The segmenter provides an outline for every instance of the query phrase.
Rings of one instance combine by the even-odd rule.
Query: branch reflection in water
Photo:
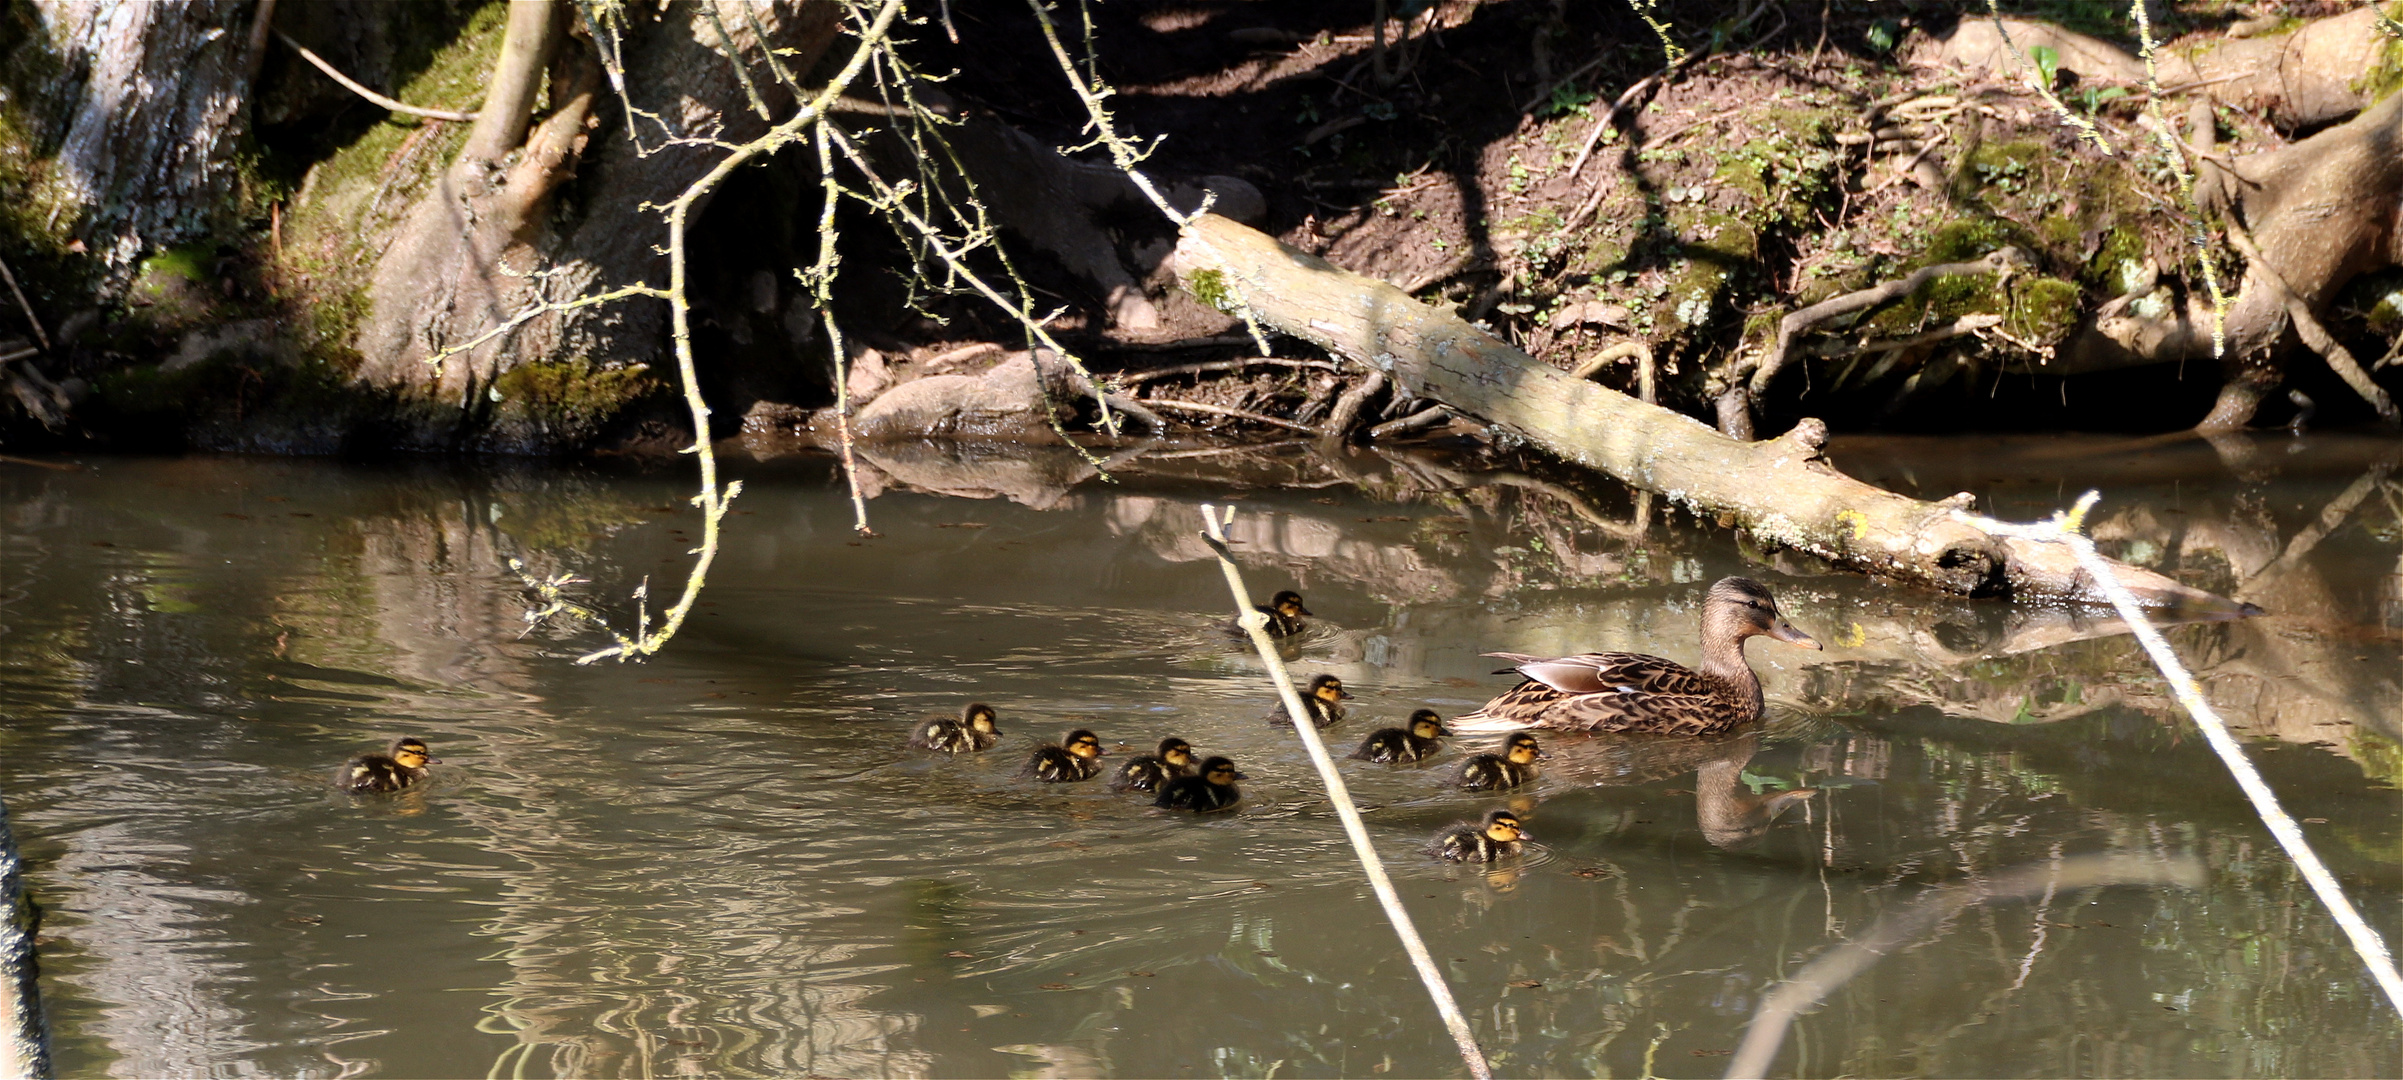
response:
[[[2341,942],[2231,793],[2133,648],[2099,612],[2027,611],[1899,591],[1743,545],[1659,506],[1641,526],[1629,495],[1528,461],[1446,450],[1327,457],[1296,446],[1257,456],[1159,442],[1114,467],[1115,486],[1006,452],[896,450],[875,513],[883,538],[859,538],[830,458],[728,459],[747,486],[720,562],[676,647],[638,667],[569,668],[593,634],[560,624],[525,634],[514,560],[608,598],[683,564],[701,521],[671,477],[482,464],[473,470],[207,458],[115,462],[79,473],[0,469],[0,775],[45,908],[45,989],[62,1073],[327,1075],[339,1067],[411,1074],[998,1073],[1033,1067],[1143,1074],[1428,1074],[1459,1062],[1383,928],[1360,923],[1359,879],[1290,732],[1268,730],[1258,664],[1216,632],[1227,604],[1192,502],[1236,498],[1235,550],[1254,583],[1303,592],[1319,625],[1283,647],[1296,678],[1335,673],[1359,699],[1338,743],[1424,707],[1455,716],[1503,688],[1481,651],[1632,650],[1691,660],[1699,590],[1726,573],[1761,577],[1830,651],[1757,655],[1772,713],[1758,733],[1715,743],[1562,737],[1537,782],[1499,799],[1445,792],[1442,775],[1491,743],[1457,738],[1424,764],[1343,766],[1373,840],[1498,1069],[1550,1073],[1717,1072],[1764,991],[1927,888],[1957,888],[2058,853],[2205,860],[2213,874],[2197,891],[2066,890],[2031,918],[1992,904],[1831,994],[1784,1052],[1805,1074],[2226,1072],[2368,1074],[2403,1050],[2388,1013],[2353,985]],[[1969,445],[1975,468],[1874,443],[1894,486],[1978,491],[1988,513],[2024,517],[2057,505],[2056,476],[2151,496],[2095,524],[2120,555],[2256,601],[2271,615],[2171,631],[2338,874],[2367,896],[2402,888],[2393,729],[2403,706],[2393,473],[2363,484],[2382,449],[2319,436],[2257,440],[2249,476],[2197,441],[2027,463],[2028,447]],[[1032,743],[1077,726],[1140,749],[1174,733],[1252,774],[1239,810],[1172,821],[1103,790],[1033,791],[1008,777]],[[352,801],[324,791],[324,771],[404,721],[442,749],[442,775],[407,799]],[[1522,810],[1537,845],[1494,875],[1424,862],[1427,836],[1500,805]],[[975,698],[1012,718],[994,754],[937,759],[902,746],[914,722]]]

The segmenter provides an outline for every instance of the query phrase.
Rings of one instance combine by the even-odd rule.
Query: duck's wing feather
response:
[[[1631,653],[1592,653],[1550,658],[1496,652],[1488,655],[1511,661],[1526,681],[1492,699],[1483,708],[1450,721],[1454,729],[1466,732],[1498,731],[1529,727],[1599,731],[1649,731],[1680,734],[1706,734],[1723,726],[1717,685],[1699,673],[1661,657]]]
[[[1484,655],[1513,661],[1515,671],[1562,694],[1632,693],[1707,694],[1712,688],[1698,673],[1664,658],[1643,654],[1612,652],[1546,658],[1514,653],[1489,653]]]

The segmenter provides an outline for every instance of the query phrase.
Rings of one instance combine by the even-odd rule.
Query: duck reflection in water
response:
[[[1586,786],[1631,787],[1693,773],[1697,823],[1704,838],[1716,848],[1739,849],[1757,843],[1786,811],[1815,795],[1819,789],[1806,787],[1754,794],[1741,778],[1760,747],[1760,737],[1752,735],[1728,740],[1698,740],[1629,736],[1607,736],[1553,741],[1549,771],[1556,782]]]

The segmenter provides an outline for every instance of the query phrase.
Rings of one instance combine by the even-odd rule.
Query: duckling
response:
[[[1242,796],[1235,782],[1249,778],[1237,770],[1233,762],[1226,757],[1212,757],[1202,763],[1199,775],[1176,778],[1163,785],[1154,805],[1163,808],[1210,812],[1232,807]]]
[[[1331,674],[1321,674],[1314,677],[1302,697],[1303,704],[1312,716],[1317,728],[1326,729],[1342,721],[1346,711],[1341,702],[1353,698],[1344,689],[1341,679]],[[1292,720],[1281,705],[1264,717],[1269,724],[1277,726],[1292,726]]]
[[[1169,737],[1161,741],[1155,754],[1135,757],[1122,765],[1111,783],[1112,791],[1156,791],[1165,783],[1191,774],[1194,762],[1191,745],[1181,738]]]
[[[1385,728],[1370,734],[1349,759],[1383,763],[1412,763],[1434,754],[1440,747],[1440,740],[1451,734],[1435,711],[1422,708],[1410,715],[1407,728]]]
[[[1037,748],[1019,774],[1045,782],[1078,782],[1092,779],[1101,772],[1097,760],[1104,753],[1101,740],[1089,730],[1077,729],[1067,734],[1061,745],[1048,745]]]
[[[1461,822],[1437,834],[1425,851],[1429,856],[1443,861],[1490,863],[1519,853],[1522,840],[1531,837],[1523,829],[1516,814],[1506,809],[1497,809],[1488,813],[1481,823]]]
[[[1300,634],[1307,626],[1303,619],[1315,617],[1313,613],[1307,610],[1299,593],[1291,590],[1277,592],[1268,605],[1256,606],[1255,610],[1267,617],[1266,633],[1271,637],[1290,637]],[[1229,631],[1238,636],[1247,636],[1239,620],[1230,620]]]
[[[1703,663],[1697,671],[1656,656],[1631,653],[1591,653],[1549,658],[1513,653],[1487,653],[1515,665],[1501,672],[1521,675],[1521,682],[1475,711],[1453,719],[1462,731],[1497,731],[1523,728],[1700,736],[1718,736],[1758,720],[1763,708],[1762,686],[1744,656],[1745,641],[1762,635],[1814,651],[1823,646],[1785,621],[1767,587],[1749,578],[1727,577],[1713,583],[1705,599],[1700,624]]]
[[[349,792],[395,792],[426,779],[428,772],[425,765],[440,763],[440,759],[430,757],[428,743],[417,737],[403,737],[394,741],[387,754],[367,754],[353,758],[339,769],[335,777],[336,787]]]
[[[1453,782],[1455,786],[1471,791],[1498,790],[1520,786],[1534,779],[1538,771],[1535,761],[1549,757],[1530,734],[1520,732],[1513,734],[1506,740],[1502,754],[1479,754],[1463,761]]]
[[[912,747],[950,754],[985,751],[996,745],[1000,736],[997,724],[997,712],[990,706],[980,702],[972,702],[962,707],[959,718],[935,717],[927,719],[914,730],[908,742]]]

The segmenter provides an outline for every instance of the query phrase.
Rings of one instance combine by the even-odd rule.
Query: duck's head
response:
[[[1207,783],[1217,786],[1228,786],[1238,781],[1248,779],[1247,775],[1240,772],[1231,760],[1225,757],[1211,757],[1203,762],[1200,774]]]
[[[1549,759],[1549,754],[1542,750],[1537,741],[1531,734],[1522,732],[1512,734],[1505,742],[1504,756],[1511,763],[1521,765],[1529,764],[1540,759]]]
[[[1780,614],[1772,596],[1762,584],[1749,578],[1726,577],[1713,584],[1706,600],[1702,620],[1702,633],[1706,641],[1728,641],[1740,644],[1743,639],[1753,636],[1768,636],[1793,645],[1816,650],[1822,648],[1819,642],[1790,625]]]
[[[440,763],[440,759],[431,756],[428,745],[424,740],[414,737],[404,737],[398,739],[392,744],[389,755],[396,763],[405,768],[416,769],[431,764]]]
[[[1412,713],[1409,719],[1409,731],[1415,737],[1423,739],[1431,739],[1452,735],[1451,731],[1443,724],[1442,719],[1434,710],[1421,708]]]
[[[1270,607],[1276,614],[1289,618],[1298,617],[1315,617],[1304,606],[1302,596],[1295,591],[1285,590],[1277,593],[1272,599]]]
[[[1176,768],[1182,769],[1193,765],[1192,749],[1188,741],[1175,737],[1170,737],[1162,740],[1158,747],[1157,755],[1163,763]]]
[[[1089,730],[1078,729],[1069,733],[1063,740],[1063,747],[1069,754],[1088,759],[1097,758],[1103,755],[1103,745],[1099,737]]]
[[[1500,843],[1515,842],[1529,837],[1516,814],[1508,809],[1497,809],[1488,813],[1483,821],[1482,832],[1487,838]]]
[[[964,706],[961,713],[961,720],[964,725],[980,733],[989,734],[998,734],[997,721],[997,712],[989,705],[979,702],[973,702]]]
[[[1329,674],[1321,674],[1314,677],[1309,684],[1308,696],[1330,704],[1344,700],[1349,700],[1353,697],[1346,692],[1339,677]]]

